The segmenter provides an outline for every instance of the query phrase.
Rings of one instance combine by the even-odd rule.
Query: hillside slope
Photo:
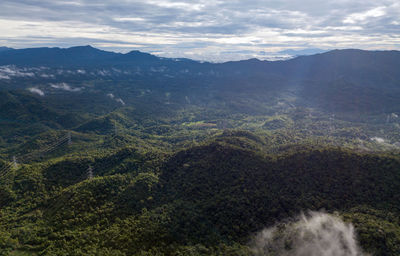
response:
[[[175,255],[190,250],[195,255],[219,255],[229,253],[233,255],[251,255],[248,243],[255,232],[275,223],[296,215],[301,211],[324,209],[329,212],[339,211],[347,221],[354,221],[360,233],[360,243],[364,249],[377,255],[398,255],[400,221],[395,218],[400,210],[399,200],[400,194],[400,158],[388,155],[371,153],[356,154],[339,148],[322,148],[299,151],[295,149],[272,155],[250,147],[263,148],[263,138],[246,133],[242,135],[225,136],[225,141],[219,139],[175,153],[161,162],[153,161],[160,156],[143,155],[134,150],[124,150],[112,155],[96,158],[77,158],[55,163],[26,165],[14,174],[14,178],[2,182],[3,201],[0,222],[6,224],[2,236],[8,242],[0,247],[6,251],[13,249],[44,255],[65,254],[94,254],[95,250],[100,255]],[[94,166],[94,178],[90,178],[85,170],[88,164]],[[376,227],[387,236],[376,239],[379,235],[370,227]]]

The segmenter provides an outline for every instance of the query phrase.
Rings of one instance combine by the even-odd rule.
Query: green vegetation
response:
[[[61,157],[24,165],[2,178],[1,227],[1,245],[3,255],[58,255],[251,255],[248,243],[253,233],[280,220],[293,216],[304,210],[318,210],[339,211],[345,220],[352,222],[356,226],[363,248],[378,255],[398,255],[400,239],[399,205],[400,189],[400,157],[386,153],[355,153],[348,149],[324,146],[287,146],[274,153],[268,144],[271,137],[262,137],[250,132],[237,130],[227,130],[202,143],[167,154],[156,153],[161,150],[150,145],[139,150],[131,147],[121,148],[113,152]],[[95,177],[91,179],[87,176],[87,165],[92,165]]]
[[[367,81],[356,66],[340,66],[339,71],[353,78],[354,85],[344,78],[339,80],[329,72],[329,65],[315,65],[316,75],[308,74],[308,80],[302,80],[295,74],[288,78],[278,72],[266,73],[263,64],[272,70],[283,63],[260,63],[255,60],[251,67],[242,63],[204,64],[186,61],[176,61],[165,69],[167,73],[155,75],[148,70],[161,70],[159,65],[171,63],[157,58],[156,64],[149,61],[139,67],[119,62],[117,71],[95,66],[85,67],[85,75],[69,75],[76,71],[55,67],[40,70],[51,78],[18,78],[1,81],[0,102],[0,255],[254,255],[250,243],[258,231],[309,210],[336,213],[346,222],[353,223],[361,246],[365,251],[377,256],[400,255],[400,119],[396,69],[388,73],[390,83],[382,85],[382,92],[376,88],[382,79]],[[300,58],[284,64],[291,70],[308,60]],[[53,86],[56,81],[70,84],[69,92]],[[43,96],[30,93],[26,89],[33,87],[43,90]],[[192,68],[185,75],[180,71],[186,64]]]

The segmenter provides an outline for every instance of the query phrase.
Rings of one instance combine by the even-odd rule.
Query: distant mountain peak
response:
[[[125,54],[128,55],[151,55],[150,53],[146,53],[138,50],[133,50]]]
[[[85,45],[87,46],[76,46],[68,48],[67,48],[64,50],[71,51],[81,51],[90,52],[88,51],[93,52],[98,52],[102,51],[102,50],[95,48],[90,45]]]
[[[160,58],[156,56],[149,53],[142,52],[138,50],[134,50],[125,54],[125,56],[130,57],[130,58],[133,57],[138,59],[139,60],[159,60]]]
[[[138,50],[133,50],[127,53],[125,54],[141,54],[145,53]]]
[[[9,50],[13,50],[13,48],[9,48],[9,47],[2,46],[1,48],[0,46],[0,52],[9,51]]]

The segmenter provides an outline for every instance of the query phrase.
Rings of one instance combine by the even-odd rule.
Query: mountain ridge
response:
[[[374,50],[348,49],[336,49],[319,53],[303,55],[298,55],[293,58],[286,60],[280,60],[274,61],[262,60],[255,58],[246,59],[237,61],[229,61],[218,63],[204,62],[186,58],[173,58],[159,57],[155,55],[137,50],[133,50],[126,53],[120,53],[111,51],[107,51],[96,48],[89,45],[84,46],[75,46],[67,48],[53,47],[26,48],[16,49],[5,47],[0,47],[0,65],[17,65],[23,63],[18,61],[21,57],[27,58],[26,63],[33,57],[44,57],[44,54],[55,57],[69,57],[75,58],[77,57],[70,54],[81,54],[81,57],[92,57],[97,60],[118,61],[120,57],[125,60],[135,61],[142,60],[151,60],[155,61],[166,60],[184,60],[198,63],[217,64],[253,62],[268,63],[274,62],[279,63],[291,62],[289,61],[300,58],[318,56],[324,56],[343,53],[366,53],[370,54],[377,53],[392,53],[400,55],[400,51],[394,50]],[[38,64],[41,62],[32,62],[29,64]],[[46,64],[46,62],[42,62],[42,64]]]
[[[267,95],[290,94],[296,98],[296,103],[302,106],[317,107],[331,113],[341,111],[379,113],[396,113],[400,111],[400,57],[400,51],[368,51],[356,49],[335,50],[308,56],[300,56],[286,61],[263,61],[255,58],[246,60],[220,63],[200,62],[188,59],[165,58],[138,51],[133,51],[124,54],[105,51],[88,46],[79,46],[68,48],[33,48],[0,52],[0,81],[5,89],[32,88],[33,84],[44,92],[58,88],[83,92],[82,82],[91,83],[96,80],[107,81],[115,80],[120,81],[133,80],[144,86],[141,90],[155,90],[162,96],[173,91],[181,97],[181,101],[187,102],[190,97],[195,98],[200,102],[210,100],[210,96],[228,100],[235,99],[236,102],[243,99],[242,94],[260,97],[270,97]],[[122,86],[119,93],[123,95],[127,93],[128,87]],[[64,86],[69,80],[73,84]],[[253,107],[250,111],[258,111]],[[45,84],[54,86],[49,88]],[[145,91],[139,92],[144,95]]]

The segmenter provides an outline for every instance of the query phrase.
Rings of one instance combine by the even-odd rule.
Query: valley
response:
[[[136,51],[125,54],[104,51],[88,46],[65,48],[8,49],[0,52],[0,255],[289,255],[298,248],[292,234],[291,223],[311,222],[320,216],[339,229],[341,237],[354,227],[356,246],[352,255],[400,255],[400,231],[400,53],[396,51],[339,50],[282,61],[261,61],[256,59],[221,63],[200,62],[187,59],[162,58]],[[284,253],[281,245],[264,238],[264,248],[253,247],[260,231],[279,230],[270,234],[287,239]]]

